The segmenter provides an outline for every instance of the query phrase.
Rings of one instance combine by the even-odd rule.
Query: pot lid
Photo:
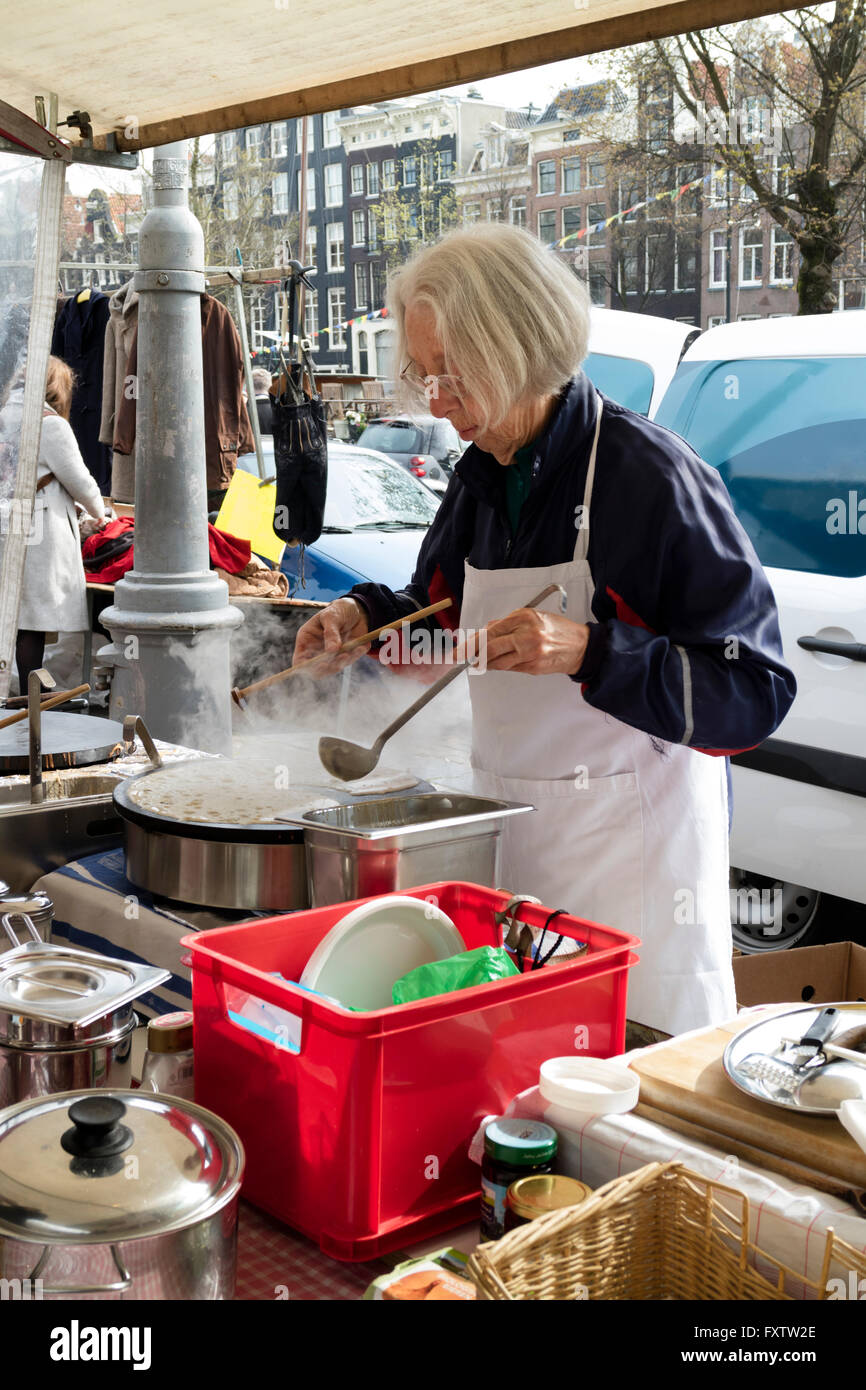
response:
[[[68,1092],[24,1101],[4,1111],[0,1117],[0,1235],[47,1244],[96,1244],[143,1238],[188,1227],[220,1210],[238,1191],[244,1165],[243,1147],[234,1131],[214,1114],[185,1100],[133,1089]]]
[[[82,1027],[115,1010],[169,978],[168,970],[62,946],[31,941],[0,956],[0,1014],[20,1015],[56,1023]]]

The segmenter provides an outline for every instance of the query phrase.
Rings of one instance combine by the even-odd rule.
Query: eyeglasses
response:
[[[439,375],[429,374],[425,376],[414,361],[410,361],[400,373],[400,378],[416,390],[423,392],[428,402],[439,398],[440,392],[460,398],[464,391],[464,384],[460,376],[445,374]]]

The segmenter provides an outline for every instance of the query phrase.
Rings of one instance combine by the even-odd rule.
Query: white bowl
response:
[[[373,1010],[391,1006],[393,982],[417,967],[458,954],[467,949],[462,936],[450,918],[430,901],[401,895],[387,895],[361,905],[342,918],[316,947],[301,977],[301,986],[332,997],[348,1007],[360,1010]]]

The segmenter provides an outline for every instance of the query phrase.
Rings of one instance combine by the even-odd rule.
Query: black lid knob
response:
[[[68,1112],[69,1117],[73,1122],[73,1128],[65,1131],[61,1137],[61,1145],[65,1151],[77,1157],[101,1158],[116,1155],[131,1146],[134,1137],[130,1129],[120,1122],[126,1111],[126,1105],[116,1097],[95,1095],[71,1103]]]

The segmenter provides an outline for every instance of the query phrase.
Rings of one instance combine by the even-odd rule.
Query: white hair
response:
[[[405,314],[408,306],[426,306],[432,311],[448,374],[459,376],[479,406],[485,428],[500,424],[516,402],[556,394],[575,374],[587,353],[589,334],[589,298],[584,285],[558,255],[526,231],[507,224],[483,223],[447,233],[439,242],[420,250],[389,279],[387,304],[395,324],[399,372],[406,363]],[[418,393],[411,394],[417,410]]]

